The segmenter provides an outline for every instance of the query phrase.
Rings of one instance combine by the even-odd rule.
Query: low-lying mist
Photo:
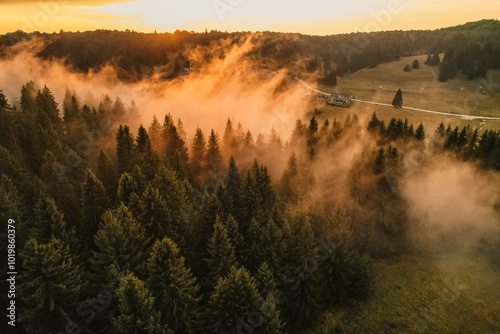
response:
[[[45,85],[51,90],[60,104],[66,91],[76,92],[82,103],[97,107],[104,95],[108,95],[113,99],[118,96],[129,107],[133,100],[140,110],[141,120],[145,125],[149,124],[155,114],[161,120],[166,113],[170,113],[174,119],[181,117],[190,137],[198,126],[208,131],[212,128],[220,133],[224,128],[224,121],[229,118],[242,123],[243,127],[256,135],[259,133],[268,134],[273,126],[280,135],[288,135],[289,130],[297,118],[309,110],[311,100],[306,95],[308,91],[294,81],[287,79],[287,71],[275,72],[261,71],[244,57],[250,49],[253,41],[250,37],[241,43],[232,45],[225,45],[223,40],[212,47],[218,48],[225,57],[204,61],[206,48],[197,48],[191,51],[188,57],[193,60],[194,67],[178,78],[166,81],[161,79],[166,73],[159,73],[154,69],[144,69],[148,77],[138,83],[126,83],[119,80],[116,69],[110,63],[97,72],[92,71],[86,74],[76,73],[64,66],[64,60],[43,61],[33,55],[37,52],[37,41],[27,42],[16,46],[9,57],[0,60],[2,71],[0,78],[0,87],[11,102],[18,101],[21,86],[32,80],[39,88]]]
[[[411,236],[418,244],[435,249],[444,244],[455,246],[465,251],[469,250],[481,240],[499,229],[499,214],[495,207],[499,203],[500,178],[498,174],[477,169],[472,163],[462,162],[448,156],[435,154],[431,158],[430,163],[417,172],[405,178],[402,190],[409,203],[409,219]]]
[[[136,83],[127,83],[119,80],[117,70],[111,65],[107,65],[97,72],[77,73],[66,67],[63,60],[44,61],[34,56],[37,48],[36,41],[18,45],[12,54],[0,61],[0,88],[13,104],[18,104],[20,87],[32,79],[39,89],[46,85],[54,94],[60,106],[67,91],[75,92],[83,103],[97,108],[104,95],[109,95],[112,99],[119,97],[128,107],[134,102],[138,109],[141,123],[147,128],[156,114],[161,123],[165,114],[171,114],[175,120],[182,119],[187,135],[187,147],[197,127],[201,128],[207,136],[212,128],[222,136],[227,119],[231,119],[235,125],[241,122],[243,129],[252,133],[254,141],[260,132],[267,139],[273,128],[285,141],[289,140],[295,122],[298,118],[309,124],[305,117],[314,107],[314,101],[308,91],[291,77],[286,69],[276,73],[261,70],[245,56],[252,47],[252,37],[232,45],[223,41],[211,46],[220,50],[221,57],[205,60],[206,47],[194,49],[188,56],[195,66],[183,76],[167,81],[162,81],[163,73],[151,68],[153,74]],[[403,175],[399,184],[401,195],[408,205],[407,231],[416,248],[434,250],[444,240],[452,239],[467,247],[475,245],[481,238],[498,229],[499,216],[498,209],[500,176],[495,173],[485,173],[472,163],[462,162],[441,153],[435,153],[429,159],[430,163],[420,166],[417,172]],[[270,147],[258,157],[260,162],[268,165],[274,180],[279,181],[286,167],[288,159],[293,151],[299,156],[312,182],[301,206],[305,210],[320,203],[327,208],[350,197],[349,181],[354,163],[367,151],[376,151],[376,141],[365,129],[364,116],[359,129],[355,134],[344,134],[326,149],[318,147],[313,159],[309,160],[305,142],[295,146],[289,144],[275,151]],[[435,129],[426,129],[429,134]]]

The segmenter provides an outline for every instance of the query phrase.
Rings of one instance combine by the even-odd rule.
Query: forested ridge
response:
[[[455,27],[430,31],[394,31],[342,34],[326,36],[312,36],[299,34],[270,32],[236,32],[230,33],[212,30],[201,33],[182,31],[149,34],[130,31],[99,30],[84,32],[63,32],[50,34],[37,32],[27,33],[20,31],[0,36],[0,54],[9,54],[9,47],[24,41],[34,40],[43,42],[36,56],[42,59],[60,59],[73,69],[81,72],[98,71],[108,63],[117,68],[120,79],[127,81],[137,81],[148,77],[157,72],[165,74],[168,79],[185,75],[184,66],[200,69],[213,60],[225,57],[224,50],[216,46],[238,44],[250,38],[252,43],[244,57],[254,62],[254,69],[275,71],[285,68],[290,70],[291,76],[315,73],[320,81],[335,86],[336,76],[354,72],[363,68],[374,68],[379,64],[398,60],[402,57],[424,54],[434,55],[447,54],[441,66],[440,81],[454,78],[458,71],[471,78],[484,77],[489,68],[500,68],[500,28],[497,20],[483,20]],[[203,56],[196,59],[191,56],[195,50]],[[428,64],[439,65],[439,61]]]
[[[97,106],[82,105],[77,93],[68,91],[60,106],[48,87],[38,87],[30,81],[22,87],[20,100],[12,104],[0,93],[0,216],[2,221],[15,219],[19,265],[17,303],[19,332],[36,333],[82,332],[95,333],[295,333],[311,326],[323,310],[354,300],[370,298],[375,282],[370,259],[423,252],[409,237],[409,205],[398,186],[411,168],[418,168],[435,157],[446,156],[469,161],[484,170],[500,169],[500,133],[493,131],[480,131],[469,127],[452,129],[444,124],[430,131],[401,119],[393,119],[387,124],[375,115],[365,125],[354,115],[319,123],[315,116],[306,122],[298,118],[289,139],[282,139],[273,128],[269,134],[252,133],[234,120],[228,119],[223,134],[200,128],[188,137],[181,119],[175,119],[169,114],[155,116],[150,124],[141,125],[140,106],[125,106],[119,98],[104,97]],[[404,154],[422,152],[420,165],[406,166]],[[287,161],[284,173],[273,177],[270,170],[277,161]],[[341,166],[355,145],[358,152],[348,166]],[[495,254],[499,245],[492,243],[485,254]],[[432,145],[432,156],[426,155],[427,145]],[[338,168],[338,174],[329,171]]]

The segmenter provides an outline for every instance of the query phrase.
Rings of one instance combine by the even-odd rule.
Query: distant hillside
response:
[[[470,31],[491,32],[500,32],[500,21],[496,19],[486,19],[482,20],[473,22],[469,22],[465,24],[447,28],[443,30],[453,31],[464,32]]]
[[[286,67],[292,76],[310,73],[323,78],[322,82],[331,85],[335,84],[336,76],[354,72],[363,68],[373,68],[380,64],[394,61],[409,56],[444,53],[452,49],[466,49],[473,55],[465,54],[463,58],[473,58],[475,64],[457,59],[458,64],[451,66],[448,77],[452,79],[455,66],[459,70],[465,67],[472,77],[482,74],[490,68],[498,68],[498,50],[500,46],[500,22],[496,20],[482,20],[444,29],[420,31],[393,31],[316,36],[270,32],[251,33],[247,32],[238,32],[230,33],[218,31],[199,33],[178,30],[174,33],[145,34],[132,31],[101,30],[82,32],[63,32],[50,34],[15,32],[0,36],[0,57],[8,52],[9,47],[22,41],[36,39],[44,43],[37,57],[44,59],[64,59],[65,63],[75,71],[84,72],[91,70],[99,70],[106,64],[113,64],[119,71],[119,77],[124,80],[134,81],[143,78],[156,70],[170,78],[183,75],[184,64],[189,64],[196,68],[202,68],[204,64],[225,55],[231,45],[240,44],[250,36],[253,44],[246,54],[246,59],[250,60],[255,68],[275,71]],[[190,59],[195,48],[201,57]],[[482,51],[488,55],[480,60]],[[479,46],[469,46],[474,42]]]

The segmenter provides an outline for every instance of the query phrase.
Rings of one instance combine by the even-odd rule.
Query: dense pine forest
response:
[[[227,119],[223,134],[206,127],[187,134],[182,119],[174,119],[169,113],[156,115],[150,124],[141,124],[140,105],[127,106],[117,97],[106,96],[96,105],[83,104],[76,92],[68,92],[59,104],[50,89],[30,82],[22,87],[19,101],[9,102],[0,92],[0,220],[15,220],[18,256],[17,307],[18,316],[17,333],[297,333],[311,326],[325,309],[371,298],[377,280],[371,266],[373,259],[428,252],[428,237],[410,233],[420,226],[411,216],[410,206],[400,187],[410,173],[419,173],[433,160],[465,161],[488,174],[500,169],[500,133],[466,127],[453,129],[443,123],[436,130],[395,118],[387,124],[375,115],[366,124],[350,113],[343,119],[298,119],[288,138],[282,138],[273,128],[269,134],[254,133],[234,119]],[[498,263],[499,236],[492,236],[482,243],[482,254]],[[9,284],[2,273],[2,285]]]

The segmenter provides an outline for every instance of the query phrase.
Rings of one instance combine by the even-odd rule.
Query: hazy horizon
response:
[[[270,3],[262,1],[229,0],[193,1],[186,3],[163,2],[156,0],[123,1],[119,0],[57,0],[42,2],[31,0],[14,1],[10,0],[0,0],[0,9],[3,14],[0,24],[0,33],[4,34],[18,30],[33,32],[83,31],[100,29],[121,30],[129,29],[141,32],[172,32],[179,30],[202,32],[206,29],[232,32],[239,31],[271,31],[312,35],[328,35],[345,33],[399,30],[432,30],[490,18],[497,4],[491,0],[479,0],[473,3],[457,4],[447,0],[436,3],[428,1],[392,0],[377,1],[355,0],[340,4],[319,0],[291,5],[281,0]]]

